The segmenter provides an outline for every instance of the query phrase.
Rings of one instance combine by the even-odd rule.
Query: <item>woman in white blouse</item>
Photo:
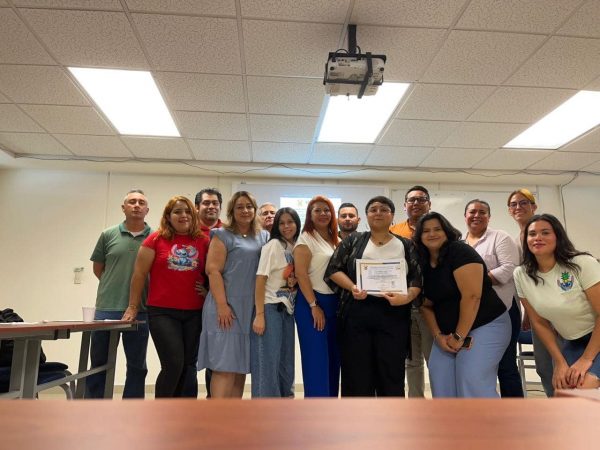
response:
[[[315,196],[308,204],[304,227],[293,251],[296,275],[300,289],[297,295],[294,313],[296,321],[300,346],[305,397],[337,397],[339,389],[340,362],[336,334],[336,313],[338,305],[338,298],[324,281],[324,274],[334,250],[338,244],[337,223],[333,206],[330,200],[323,196]]]
[[[511,322],[511,340],[499,364],[498,373],[501,397],[524,397],[521,378],[516,364],[517,342],[521,325],[521,314],[517,303],[514,297],[515,289],[513,278],[513,273],[519,262],[519,253],[517,245],[507,233],[501,230],[495,230],[488,227],[491,214],[491,209],[488,202],[478,199],[473,199],[466,204],[464,213],[467,230],[465,242],[475,249],[485,262],[488,271],[487,275],[492,282],[492,286],[508,310]]]

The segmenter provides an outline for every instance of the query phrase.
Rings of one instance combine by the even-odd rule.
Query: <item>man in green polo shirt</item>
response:
[[[121,207],[125,217],[125,221],[103,231],[90,258],[93,263],[93,270],[99,281],[96,303],[95,320],[120,320],[128,306],[130,282],[139,247],[151,230],[144,220],[149,210],[147,200],[142,190],[130,190],[125,197]],[[127,362],[126,379],[122,398],[144,398],[145,388],[145,378],[147,373],[146,360],[147,344],[149,335],[146,313],[144,309],[138,313],[137,320],[145,322],[138,325],[138,331],[122,332],[123,346]],[[109,331],[92,332],[90,355],[92,368],[106,364],[108,356]],[[100,398],[104,397],[105,371],[86,378],[86,398]],[[142,296],[142,309],[146,298],[146,288]]]

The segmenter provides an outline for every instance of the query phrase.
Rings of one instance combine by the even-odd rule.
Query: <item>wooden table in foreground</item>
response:
[[[591,400],[600,401],[600,389],[568,389],[562,390],[555,390],[555,397],[574,397],[587,399]]]
[[[58,400],[0,402],[0,414],[3,428],[2,449],[66,449],[70,448],[107,450],[126,449],[300,449],[304,450],[321,449],[463,449],[508,450],[597,449],[600,441],[600,404],[583,399],[564,398],[560,399],[514,399],[498,400],[476,399],[442,399],[438,400],[404,399],[210,400],[136,400],[112,401],[96,400],[73,402]]]
[[[14,346],[11,373],[10,388],[8,393],[1,394],[0,398],[34,398],[38,390],[42,390],[37,385],[39,359],[42,340],[70,339],[71,333],[82,332],[78,372],[68,377],[45,384],[43,388],[55,386],[78,379],[75,398],[83,398],[85,389],[85,378],[90,375],[102,371],[106,371],[105,398],[113,398],[114,375],[118,341],[118,332],[137,330],[137,322],[113,321],[96,321],[92,322],[74,321],[58,321],[29,324],[0,324],[0,340],[10,339],[15,341]],[[92,331],[110,331],[109,348],[107,364],[93,369],[88,369],[88,363],[91,335]]]

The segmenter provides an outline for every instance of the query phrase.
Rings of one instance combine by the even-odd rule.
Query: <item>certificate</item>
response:
[[[356,263],[357,281],[356,285],[359,290],[365,290],[368,294],[379,296],[386,292],[395,292],[407,294],[406,267],[406,262],[403,260],[383,260],[357,259]]]

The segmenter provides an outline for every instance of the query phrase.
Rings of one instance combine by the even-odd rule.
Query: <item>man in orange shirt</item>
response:
[[[432,336],[418,308],[419,299],[416,299],[411,310],[411,358],[406,359],[406,375],[408,387],[408,397],[424,397],[424,361],[428,360],[433,341]],[[418,221],[421,217],[430,211],[431,205],[429,193],[425,187],[417,185],[409,188],[405,195],[405,199],[404,208],[407,214],[407,220],[394,225],[389,228],[392,233],[411,239]]]

